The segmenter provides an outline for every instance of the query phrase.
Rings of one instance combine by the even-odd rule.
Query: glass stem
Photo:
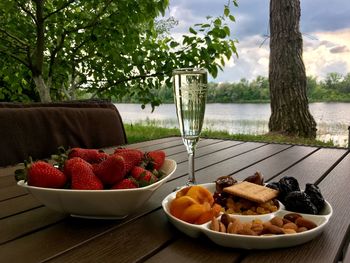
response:
[[[188,153],[188,160],[189,164],[188,169],[189,167],[188,174],[188,180],[186,184],[186,185],[190,186],[191,185],[195,185],[196,183],[195,175],[194,158],[194,151]]]
[[[188,163],[189,161],[188,168],[188,180],[186,184],[187,185],[194,185],[196,184],[195,173],[195,153],[196,145],[198,141],[198,137],[197,137],[193,139],[183,139],[185,145],[187,150],[188,156]]]

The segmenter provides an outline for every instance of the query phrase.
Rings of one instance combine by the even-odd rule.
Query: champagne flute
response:
[[[207,72],[205,69],[195,68],[183,68],[181,69],[177,69],[173,71],[173,79],[174,97],[178,121],[182,139],[188,153],[189,169],[188,179],[186,185],[196,185],[194,160],[196,147],[197,143],[198,143],[203,124],[207,93]]]

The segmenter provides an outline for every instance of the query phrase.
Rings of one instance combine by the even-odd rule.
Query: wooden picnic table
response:
[[[348,149],[315,147],[281,144],[210,139],[202,139],[199,144],[196,159],[196,176],[199,183],[213,182],[217,177],[231,174],[239,181],[260,170],[266,181],[275,181],[284,176],[295,176],[302,187],[307,183],[316,183],[333,208],[333,215],[322,234],[308,243],[294,247],[268,250],[246,250],[220,247],[205,237],[194,239],[187,236],[171,225],[161,207],[161,202],[174,188],[185,184],[187,177],[187,154],[180,137],[172,137],[129,145],[133,148],[140,148],[145,151],[163,149],[169,158],[176,160],[178,165],[175,174],[151,198],[145,205],[133,214],[122,220],[96,220],[75,218],[52,211],[41,204],[23,189],[16,185],[13,173],[19,166],[0,168],[0,262],[165,262],[328,262],[350,261],[348,248],[350,229],[350,196],[349,192],[350,178],[350,155]]]

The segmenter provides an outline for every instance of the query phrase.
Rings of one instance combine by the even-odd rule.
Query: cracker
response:
[[[248,200],[259,203],[264,203],[272,199],[277,197],[279,192],[276,190],[260,185],[244,181],[243,182],[235,184],[231,186],[224,188],[223,191],[236,196],[247,199]]]

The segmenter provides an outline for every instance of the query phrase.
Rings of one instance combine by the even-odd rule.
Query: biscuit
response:
[[[276,190],[260,185],[244,181],[245,182],[238,183],[228,187],[224,188],[223,191],[238,197],[244,198],[251,201],[259,203],[264,203],[272,199],[277,197],[279,192]]]

